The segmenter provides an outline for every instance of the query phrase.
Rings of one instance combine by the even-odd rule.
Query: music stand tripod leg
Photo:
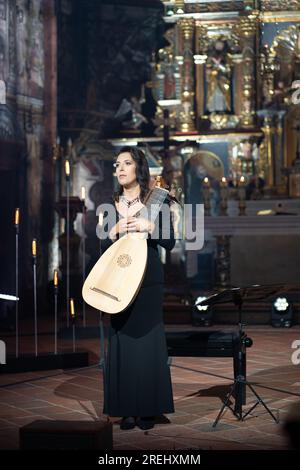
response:
[[[277,419],[269,408],[258,394],[254,388],[250,383],[246,383],[246,384],[251,390],[256,397],[257,398],[257,402],[244,414],[243,419],[255,409],[258,404],[261,404],[266,410],[277,424],[279,424],[279,420]]]
[[[222,406],[212,426],[212,427],[216,427],[226,407],[227,407],[235,414],[229,403],[230,399],[233,395],[236,387],[237,382],[234,382],[231,387],[225,398]]]

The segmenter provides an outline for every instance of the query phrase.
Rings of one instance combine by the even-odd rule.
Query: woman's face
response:
[[[115,165],[116,169],[116,174],[118,181],[121,186],[129,187],[137,181],[136,176],[136,164],[133,159],[129,152],[125,152],[118,155]]]

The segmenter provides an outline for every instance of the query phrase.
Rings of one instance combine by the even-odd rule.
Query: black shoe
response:
[[[125,430],[133,429],[135,426],[136,422],[134,417],[123,417],[120,425],[120,429]]]
[[[148,430],[153,428],[155,423],[155,417],[153,416],[149,416],[151,417],[142,417],[137,420],[137,426],[142,430]]]

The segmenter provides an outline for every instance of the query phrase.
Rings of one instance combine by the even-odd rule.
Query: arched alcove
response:
[[[195,204],[203,202],[202,193],[202,182],[205,177],[208,177],[211,181],[211,187],[217,186],[217,182],[221,180],[222,176],[224,176],[224,166],[222,161],[219,156],[212,152],[205,150],[201,150],[194,153],[185,161],[184,170],[184,182],[186,203]]]

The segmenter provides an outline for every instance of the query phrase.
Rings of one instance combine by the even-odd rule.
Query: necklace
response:
[[[128,208],[135,204],[136,203],[140,200],[138,196],[132,200],[131,200],[126,199],[126,197],[122,195],[121,198],[123,202]]]

